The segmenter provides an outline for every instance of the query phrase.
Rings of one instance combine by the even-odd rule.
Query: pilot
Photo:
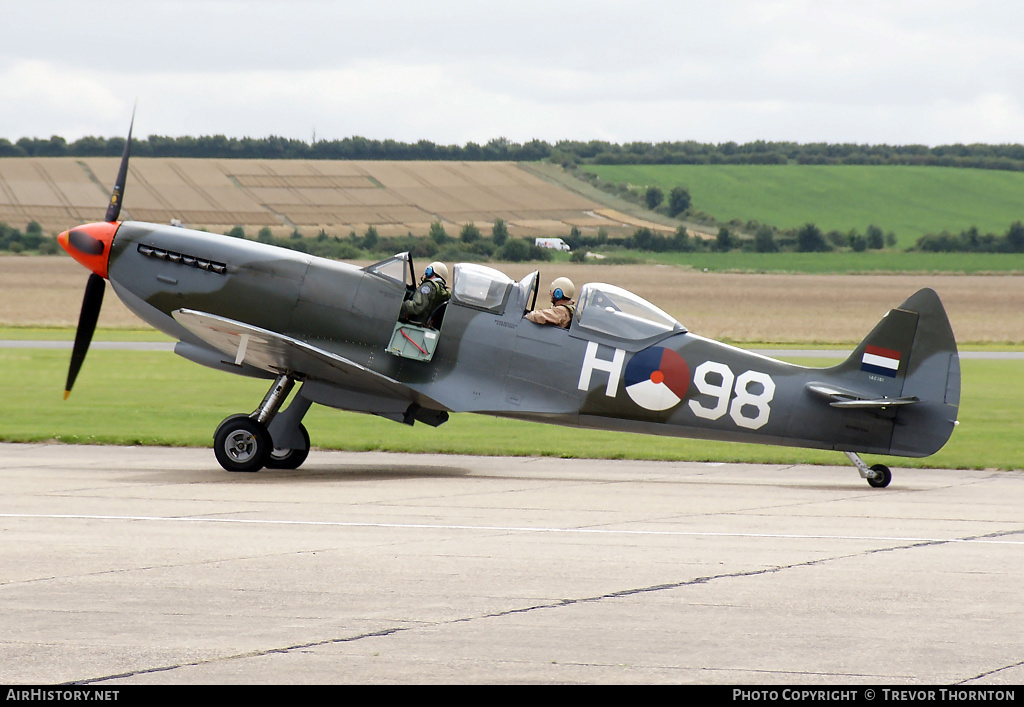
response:
[[[451,295],[446,282],[449,274],[447,268],[443,263],[435,261],[426,267],[419,287],[402,303],[401,314],[402,319],[422,326],[426,326],[431,316],[440,305],[448,301]]]
[[[575,287],[571,280],[565,277],[558,277],[551,283],[550,292],[552,308],[531,311],[525,316],[529,321],[539,324],[558,326],[564,328],[568,328],[576,309],[576,303],[571,299],[575,293]]]

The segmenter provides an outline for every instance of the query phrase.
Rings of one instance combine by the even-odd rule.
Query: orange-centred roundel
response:
[[[661,347],[652,347],[634,355],[627,365],[624,374],[625,389],[630,399],[638,405],[648,410],[657,411],[666,410],[678,404],[687,392],[691,376],[689,368],[685,360],[675,351]]]

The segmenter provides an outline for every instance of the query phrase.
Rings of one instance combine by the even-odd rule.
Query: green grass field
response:
[[[75,332],[74,328],[59,326],[48,327],[28,326],[0,326],[0,340],[49,341],[66,341],[70,342],[74,340]],[[155,329],[149,328],[106,328],[100,327],[95,330],[94,341],[113,342],[175,342],[169,336]]]
[[[70,400],[61,400],[69,358],[66,350],[0,349],[0,377],[5,403],[0,423],[0,442],[38,442],[52,440],[71,443],[136,445],[211,446],[214,428],[227,414],[252,411],[266,391],[267,383],[229,375],[195,365],[167,352],[91,351]],[[409,427],[373,416],[353,414],[315,406],[304,420],[315,446],[332,449],[601,458],[759,462],[783,464],[845,464],[845,456],[832,452],[712,442],[563,428],[466,414],[455,416],[439,429],[423,425]],[[1024,361],[967,360],[963,362],[963,399],[959,417],[961,424],[943,450],[928,459],[879,458],[894,467],[923,467],[1024,469],[1024,411],[1019,394],[1024,388]],[[827,365],[825,360],[803,361],[807,365]]]
[[[674,186],[685,186],[691,193],[694,210],[706,212],[723,222],[755,220],[781,228],[797,228],[811,221],[824,231],[837,230],[844,233],[854,230],[863,233],[871,223],[896,234],[900,248],[911,246],[922,235],[946,230],[956,233],[975,225],[983,233],[1004,234],[1011,223],[1024,219],[1024,173],[990,170],[897,166],[707,165],[588,165],[581,168],[594,173],[607,182],[659,187],[667,194]]]

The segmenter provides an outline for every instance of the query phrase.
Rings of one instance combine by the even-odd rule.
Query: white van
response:
[[[560,238],[535,238],[535,246],[563,251],[569,251],[571,250],[568,244],[564,242],[564,240]]]

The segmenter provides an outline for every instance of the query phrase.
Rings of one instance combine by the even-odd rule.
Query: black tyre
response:
[[[871,467],[871,471],[875,472],[875,476],[871,477],[867,479],[869,485],[875,488],[883,488],[888,486],[891,481],[892,475],[890,470],[887,466],[880,464],[876,464]]]
[[[299,427],[299,431],[303,439],[303,444],[302,448],[292,449],[287,449],[273,448],[265,464],[266,468],[277,469],[297,469],[306,459],[308,455],[310,447],[310,437],[305,427],[300,422]]]
[[[255,472],[264,467],[273,449],[272,439],[265,427],[247,415],[240,414],[231,416],[224,420],[217,429],[214,439],[214,449],[217,460],[225,470],[232,472]]]

